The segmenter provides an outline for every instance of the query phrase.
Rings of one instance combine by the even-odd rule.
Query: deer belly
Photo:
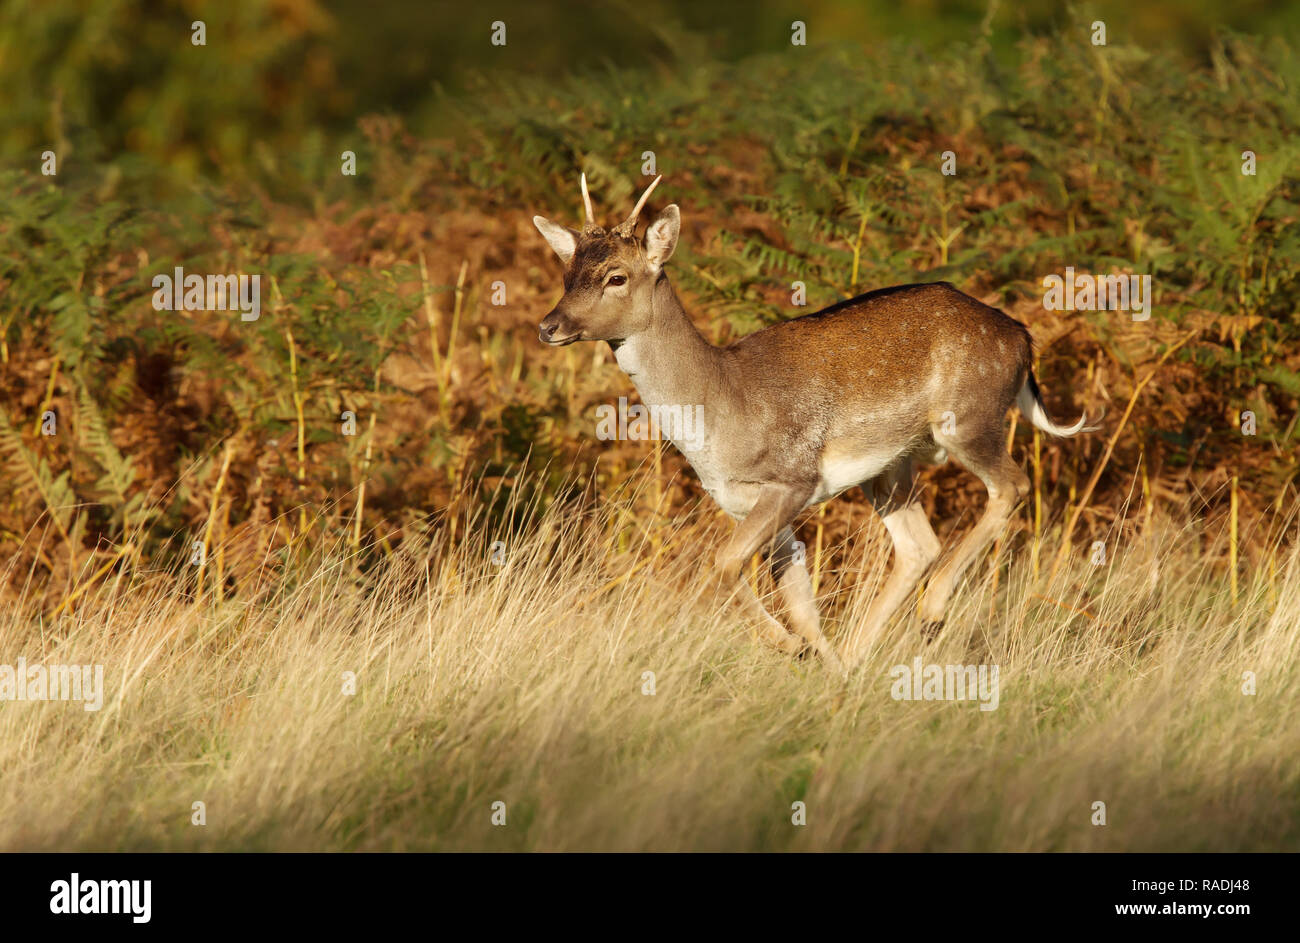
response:
[[[843,491],[877,477],[898,458],[897,450],[858,450],[836,449],[829,446],[824,450],[819,466],[820,478],[810,504],[821,502]]]

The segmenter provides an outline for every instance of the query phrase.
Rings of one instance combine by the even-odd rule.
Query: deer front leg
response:
[[[766,640],[784,653],[797,654],[805,644],[790,632],[764,608],[742,576],[743,567],[754,554],[768,545],[785,528],[812,491],[779,485],[763,485],[753,507],[715,557],[715,584],[725,604],[735,598],[747,615],[757,621]]]
[[[783,614],[796,634],[802,637],[833,671],[843,674],[843,666],[836,652],[821,631],[819,614],[811,578],[805,565],[795,562],[795,537],[789,525],[783,528],[773,544],[770,562],[772,574],[785,607]]]

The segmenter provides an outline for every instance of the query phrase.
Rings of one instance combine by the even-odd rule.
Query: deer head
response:
[[[639,214],[662,177],[657,177],[645,190],[627,220],[608,230],[596,224],[584,173],[580,180],[587,221],[580,232],[535,215],[534,224],[564,264],[564,295],[539,326],[539,339],[550,346],[562,346],[581,340],[618,343],[648,328],[651,320],[654,285],[675,248],[680,231],[680,211],[675,204],[667,206],[647,228],[641,240],[634,233]]]

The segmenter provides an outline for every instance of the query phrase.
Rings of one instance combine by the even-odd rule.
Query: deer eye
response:
[[[607,280],[606,285],[611,286],[621,286],[626,284],[627,280],[626,276],[620,274],[616,274],[610,276]]]

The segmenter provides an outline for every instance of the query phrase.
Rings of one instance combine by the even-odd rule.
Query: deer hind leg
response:
[[[940,552],[940,543],[914,494],[915,473],[910,459],[905,459],[897,466],[863,487],[891,537],[895,557],[893,566],[885,585],[872,601],[861,626],[845,646],[845,659],[851,666],[859,662],[882,635],[891,617],[908,598]]]
[[[820,618],[811,579],[806,566],[795,562],[796,543],[792,529],[787,524],[773,542],[770,557],[771,572],[785,608],[783,614],[795,633],[804,639],[816,654],[823,658],[832,669],[839,672],[844,668],[838,656],[820,629]]]
[[[717,555],[715,561],[715,576],[718,588],[726,601],[736,600],[746,614],[758,624],[765,640],[785,653],[796,654],[803,650],[804,642],[790,632],[764,608],[743,577],[742,569],[754,554],[767,547],[788,525],[812,491],[765,484],[755,504]]]
[[[988,427],[981,436],[964,439],[956,436],[943,436],[936,428],[934,437],[962,465],[981,479],[988,492],[988,501],[983,515],[961,541],[952,555],[929,581],[921,605],[921,617],[930,623],[941,624],[948,603],[958,583],[968,567],[1003,530],[1017,505],[1028,493],[1030,480],[1005,450],[1005,435],[999,422]]]

